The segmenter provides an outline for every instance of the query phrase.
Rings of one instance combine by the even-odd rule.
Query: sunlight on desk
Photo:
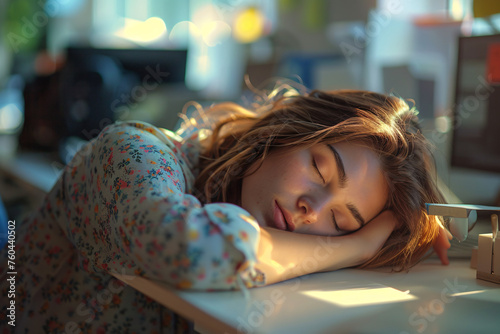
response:
[[[476,290],[472,291],[460,292],[451,294],[448,296],[452,298],[456,297],[466,300],[472,300],[481,302],[498,303],[500,300],[500,289],[493,290],[487,289]]]
[[[474,291],[471,291],[456,293],[450,295],[451,297],[466,296],[475,295],[480,294],[486,292],[486,290],[478,290]]]
[[[369,305],[376,305],[394,303],[407,301],[417,299],[416,296],[409,294],[408,290],[405,292],[378,284],[374,284],[363,288],[355,288],[331,291],[317,290],[303,291],[301,294],[346,308],[351,307],[355,307]]]

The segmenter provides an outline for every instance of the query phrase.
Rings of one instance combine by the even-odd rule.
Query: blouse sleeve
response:
[[[202,206],[197,198],[185,192],[192,178],[180,151],[181,146],[157,128],[143,123],[123,123],[115,123],[104,130],[99,137],[80,150],[66,170],[60,182],[58,199],[63,200],[69,220],[66,233],[78,249],[83,267],[89,271],[111,271],[132,273],[167,282],[179,288],[208,290],[241,288],[241,282],[247,287],[264,284],[262,277],[255,272],[256,251],[259,235],[259,226],[248,212],[235,205],[222,203]]]

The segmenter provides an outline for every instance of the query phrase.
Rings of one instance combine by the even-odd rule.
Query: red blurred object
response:
[[[491,44],[488,49],[487,61],[486,72],[486,78],[489,83],[496,83],[496,84],[500,83],[500,43],[495,44]]]

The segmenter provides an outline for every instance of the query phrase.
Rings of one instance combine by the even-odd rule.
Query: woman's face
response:
[[[272,152],[255,172],[243,179],[242,188],[241,206],[256,218],[260,226],[265,226],[294,232],[319,235],[342,235],[356,230],[379,214],[385,206],[388,196],[388,187],[382,171],[379,159],[369,148],[353,143],[339,143],[331,145],[318,144],[309,148],[283,149]],[[256,165],[250,168],[250,172],[254,171]]]

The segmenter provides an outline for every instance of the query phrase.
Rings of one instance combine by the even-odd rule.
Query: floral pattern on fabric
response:
[[[222,203],[203,205],[191,193],[200,146],[196,133],[186,140],[173,133],[141,122],[118,122],[104,129],[99,136],[82,148],[64,170],[62,175],[37,212],[20,226],[16,232],[16,253],[18,272],[16,279],[16,327],[9,327],[17,332],[84,333],[129,333],[192,332],[191,324],[144,295],[111,276],[110,272],[141,276],[165,282],[181,289],[215,290],[240,288],[239,279],[247,287],[264,284],[255,272],[256,250],[259,234],[258,224],[246,211],[235,205]],[[5,283],[7,248],[1,250],[2,295],[8,291]],[[3,328],[8,320],[3,313],[0,323]]]

